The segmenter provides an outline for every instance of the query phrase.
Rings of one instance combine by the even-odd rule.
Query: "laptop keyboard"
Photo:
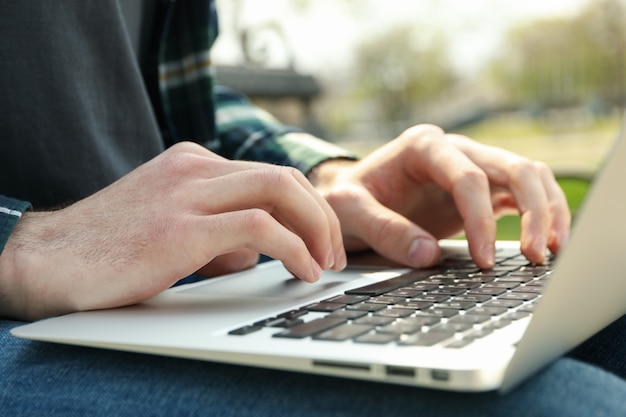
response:
[[[535,304],[541,295],[542,288],[552,272],[554,258],[550,256],[544,265],[530,264],[518,250],[498,250],[496,258],[496,265],[490,270],[479,269],[469,257],[448,257],[432,269],[411,271],[390,279],[347,291],[343,294],[322,300],[230,331],[230,335],[243,336],[268,328],[277,330],[272,336],[279,338],[301,339],[308,338],[327,341],[352,341],[356,343],[382,344],[393,343],[406,346],[432,346],[438,344],[448,348],[460,348],[532,314]]]

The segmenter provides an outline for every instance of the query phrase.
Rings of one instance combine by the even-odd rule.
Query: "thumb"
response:
[[[371,194],[367,193],[367,197],[359,195],[359,205],[346,201],[341,204],[334,204],[333,206],[340,220],[346,239],[356,238],[384,257],[399,263],[416,268],[431,266],[439,261],[440,249],[436,239],[429,233],[398,213],[388,208],[375,199]]]

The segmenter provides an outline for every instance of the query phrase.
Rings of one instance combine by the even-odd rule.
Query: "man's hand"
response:
[[[429,125],[420,125],[408,129],[395,140],[383,146],[360,161],[332,160],[322,164],[309,178],[333,208],[341,222],[346,250],[371,248],[392,260],[414,267],[429,266],[438,260],[440,253],[436,240],[465,231],[472,256],[479,266],[487,268],[494,264],[494,247],[496,232],[496,219],[503,214],[518,212],[521,216],[521,249],[530,261],[543,263],[547,248],[556,253],[569,238],[570,215],[566,200],[550,169],[543,163],[532,161],[502,149],[483,145],[459,135],[446,135],[440,128]]]
[[[254,266],[260,252],[279,260],[300,279],[313,282],[319,278],[322,269],[342,269],[346,263],[338,219],[330,207],[302,174],[294,169],[258,163],[228,161],[195,144],[181,142],[94,195],[58,211],[25,213],[10,238],[0,258],[0,297],[3,301],[0,314],[21,319],[35,319],[79,310],[108,308],[140,302],[168,288],[178,280],[197,271],[204,274],[220,273]]]

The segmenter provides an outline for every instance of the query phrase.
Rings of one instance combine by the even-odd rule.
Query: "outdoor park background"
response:
[[[438,124],[447,130],[465,134],[481,142],[496,145],[549,164],[561,180],[573,210],[577,209],[587,188],[588,181],[598,169],[618,131],[626,100],[626,0],[561,0],[520,2],[515,0],[335,0],[218,0],[221,28],[213,59],[216,64],[291,71],[312,76],[321,87],[310,108],[318,135],[363,155],[393,138],[410,125],[426,122]],[[518,239],[517,218],[507,218],[500,223],[499,238]],[[278,97],[267,109],[287,120],[293,116],[294,105],[282,103]]]

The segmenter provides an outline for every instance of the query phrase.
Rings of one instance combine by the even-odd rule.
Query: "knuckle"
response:
[[[197,172],[199,159],[195,154],[183,151],[178,151],[176,152],[172,152],[165,156],[163,160],[160,163],[160,167],[163,171],[163,176],[176,177],[186,176],[193,172]]]
[[[204,149],[199,144],[192,142],[186,141],[182,141],[176,143],[168,148],[165,152],[172,153],[198,153],[199,151]]]
[[[426,136],[441,136],[445,133],[441,127],[431,124],[420,124],[408,128],[405,132],[406,133],[411,136],[415,136],[419,137]]]
[[[535,161],[534,164],[535,168],[539,174],[542,178],[553,178],[554,174],[551,168],[545,163],[541,161]]]
[[[269,221],[271,216],[265,211],[257,208],[246,210],[243,214],[242,224],[243,224],[245,230],[249,233],[254,236],[261,236],[265,235],[268,231]]]
[[[289,181],[289,175],[287,171],[286,167],[270,165],[262,168],[258,174],[260,178],[261,183],[270,188],[277,187],[285,186]]]
[[[538,167],[537,162],[532,161],[526,158],[515,158],[517,159],[510,164],[510,170],[512,177],[517,179],[522,178],[528,175],[536,175],[538,171]]]
[[[459,183],[463,186],[467,185],[471,185],[475,187],[488,187],[489,181],[487,174],[483,171],[477,168],[469,168],[464,170],[461,176]]]
[[[409,128],[404,131],[401,137],[408,141],[413,143],[418,142],[427,144],[444,137],[445,133],[442,128],[438,126],[430,124],[419,124],[421,125],[416,125]]]
[[[359,207],[363,207],[368,197],[366,191],[362,188],[358,186],[350,184],[344,184],[338,187],[337,187],[330,192],[325,193],[324,196],[329,205],[337,212],[345,213],[353,210]]]

